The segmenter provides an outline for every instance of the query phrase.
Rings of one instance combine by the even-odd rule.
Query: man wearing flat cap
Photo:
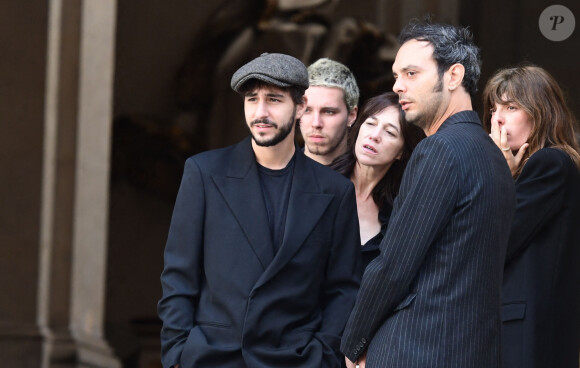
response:
[[[172,219],[164,255],[165,265],[161,278],[163,293],[157,309],[163,324],[161,335],[163,368],[218,367],[222,368],[297,367],[305,368],[340,367],[344,358],[339,351],[340,338],[355,299],[359,283],[359,234],[354,189],[350,181],[328,168],[306,157],[294,143],[294,129],[306,106],[304,92],[308,87],[308,74],[304,64],[291,56],[280,54],[263,54],[240,68],[232,77],[231,87],[243,96],[245,119],[251,135],[236,145],[195,155],[187,160]]]

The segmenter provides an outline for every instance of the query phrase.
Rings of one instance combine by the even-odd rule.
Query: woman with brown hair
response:
[[[503,368],[538,368],[578,367],[580,339],[580,151],[575,133],[575,121],[565,102],[562,91],[552,76],[545,70],[537,66],[527,65],[500,70],[491,77],[484,90],[484,126],[498,147],[502,150],[514,178],[516,187],[517,206],[506,255],[502,296],[502,350]]]
[[[398,192],[405,167],[415,146],[425,135],[422,129],[404,120],[398,101],[398,95],[393,92],[388,92],[371,98],[366,102],[351,129],[347,139],[348,151],[336,159],[330,166],[354,182],[361,237],[363,265],[364,269],[379,253],[379,245],[385,233],[394,199]]]

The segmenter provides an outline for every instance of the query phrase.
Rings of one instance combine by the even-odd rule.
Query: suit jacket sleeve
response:
[[[546,223],[557,214],[563,204],[565,191],[564,189],[567,178],[566,154],[556,149],[541,149],[529,158],[516,182],[516,191],[517,205],[506,255],[507,262],[520,254]]]
[[[459,166],[455,161],[451,147],[435,135],[421,142],[414,152],[405,172],[400,192],[395,201],[387,232],[380,246],[380,255],[368,265],[365,271],[355,306],[348,321],[342,341],[341,350],[351,361],[356,361],[365,350],[378,329],[381,325],[411,291],[411,285],[421,266],[430,247],[449,219],[456,202]]]
[[[337,210],[332,237],[333,245],[325,271],[326,278],[322,294],[323,312],[322,325],[319,331],[315,336],[323,345],[325,357],[321,367],[338,367],[343,361],[342,355],[339,350],[341,337],[348,317],[354,304],[362,272],[360,258],[360,237],[354,186],[350,182],[341,199],[340,205]]]
[[[204,192],[200,169],[191,157],[186,163],[181,185],[177,196],[164,255],[164,269],[161,276],[161,281],[163,294],[158,304],[158,313],[163,322],[161,334],[161,349],[163,367],[169,367],[179,363],[184,343],[194,325],[194,318],[198,297],[203,254]]]

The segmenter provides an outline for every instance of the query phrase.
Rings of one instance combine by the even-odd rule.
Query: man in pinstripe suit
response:
[[[467,29],[416,21],[412,21],[400,34],[400,48],[392,67],[396,81],[393,88],[398,94],[406,119],[422,127],[428,136],[416,148],[405,172],[399,194],[395,201],[387,232],[380,246],[381,254],[366,269],[356,302],[342,339],[341,351],[346,355],[348,367],[427,368],[432,367],[467,368],[471,367],[492,368],[500,366],[500,294],[504,256],[515,206],[514,185],[505,159],[484,130],[471,104],[480,72],[479,51]]]

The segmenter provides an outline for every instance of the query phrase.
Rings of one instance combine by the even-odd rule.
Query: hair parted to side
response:
[[[343,92],[345,104],[349,113],[357,106],[360,94],[358,86],[355,77],[348,67],[341,63],[327,58],[319,59],[308,67],[309,81],[310,86],[332,87],[341,89]]]
[[[417,19],[413,19],[404,27],[399,36],[399,43],[402,44],[410,40],[427,41],[434,47],[433,56],[438,66],[439,79],[453,64],[461,64],[465,67],[465,72],[462,85],[469,94],[473,97],[477,91],[477,85],[481,72],[481,64],[479,48],[473,42],[473,37],[468,28],[455,26],[446,24],[440,24],[432,23],[430,16],[426,16],[423,21]]]
[[[363,106],[349,133],[347,140],[348,149],[346,153],[336,158],[329,166],[348,178],[352,175],[353,170],[356,163],[355,146],[360,130],[361,126],[368,118],[377,114],[389,107],[395,107],[399,112],[399,122],[404,143],[401,158],[395,161],[384,176],[375,187],[372,192],[374,202],[382,209],[385,202],[392,205],[395,197],[398,193],[405,168],[415,147],[425,136],[424,130],[414,124],[408,122],[404,119],[402,111],[398,101],[398,95],[393,92],[387,92],[368,99]]]
[[[514,103],[526,112],[531,118],[533,126],[527,141],[529,145],[525,153],[520,166],[516,172],[516,177],[520,174],[523,167],[531,155],[543,148],[551,147],[560,149],[568,154],[580,170],[580,150],[576,137],[577,122],[567,104],[562,90],[551,74],[541,67],[529,64],[523,64],[518,66],[500,69],[489,79],[483,92],[484,112],[483,126],[489,133],[491,129],[491,110],[497,104]]]

